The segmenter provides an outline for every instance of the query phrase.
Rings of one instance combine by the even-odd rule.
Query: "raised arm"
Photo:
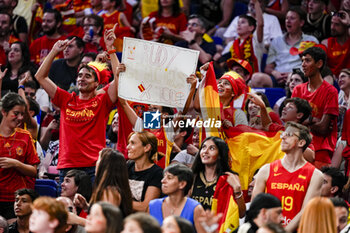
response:
[[[25,110],[23,122],[27,125],[27,129],[31,134],[34,140],[36,140],[37,139],[38,125],[35,119],[31,116],[30,111],[30,105],[25,95],[24,88],[23,88],[29,77],[29,75],[27,72],[25,76],[21,81],[20,79],[19,83],[18,94],[23,98],[26,104],[26,110]]]
[[[117,91],[118,87],[118,82],[119,74],[117,70],[117,68],[119,65],[119,61],[116,55],[115,50],[113,44],[116,38],[114,31],[117,25],[116,23],[113,28],[114,29],[108,30],[106,30],[104,35],[106,47],[110,54],[110,56],[112,68],[114,78],[112,82],[111,82],[107,92],[112,102],[114,103],[117,101],[118,93]]]
[[[55,43],[52,49],[43,62],[39,68],[35,76],[35,77],[40,84],[43,88],[48,94],[50,98],[54,98],[57,88],[56,84],[52,81],[49,79],[48,75],[52,64],[56,56],[61,52],[70,44],[74,41],[74,38],[70,40],[60,40]]]
[[[262,125],[263,126],[265,130],[267,130],[269,126],[272,122],[272,121],[267,111],[265,104],[262,100],[257,94],[253,93],[247,93],[250,100],[254,103],[260,107],[260,113],[261,117]]]
[[[266,164],[260,169],[256,176],[256,181],[253,190],[252,196],[252,200],[260,193],[261,193],[265,192],[266,184],[267,180],[269,176],[270,165],[268,164]]]
[[[264,38],[263,31],[264,25],[263,14],[260,2],[258,0],[254,0],[254,6],[256,14],[257,24],[257,38],[259,43],[263,42],[263,36]]]

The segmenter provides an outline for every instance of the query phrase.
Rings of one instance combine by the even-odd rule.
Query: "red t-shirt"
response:
[[[35,165],[40,163],[32,138],[29,132],[20,128],[16,128],[14,133],[8,137],[4,137],[0,135],[1,142],[0,143],[0,157],[6,157],[15,159],[25,164]],[[0,202],[13,202],[15,198],[14,193],[17,189],[26,188],[34,189],[34,183],[32,177],[24,176],[21,172],[14,168],[0,168]]]
[[[55,96],[52,100],[54,104],[60,107],[61,114],[60,119],[60,145],[58,165],[57,169],[80,167],[90,167],[95,166],[99,155],[99,151],[106,146],[106,127],[109,114],[114,105],[110,99],[108,93],[100,94],[88,100],[82,100],[73,92],[71,94],[59,88],[58,87]]]
[[[293,92],[292,97],[298,97],[307,100],[310,104],[312,108],[312,116],[321,119],[323,115],[328,114],[338,116],[339,112],[338,99],[337,89],[324,80],[322,84],[316,91],[312,92],[308,91],[308,82],[299,85],[294,88]],[[330,152],[334,151],[337,139],[337,120],[336,118],[330,123],[333,124],[333,131],[329,133],[328,137],[324,137],[313,134],[313,138],[312,142],[315,147],[316,154],[315,157],[315,161],[318,161],[330,163],[331,161],[330,157],[324,156],[318,156],[317,151],[326,150]]]
[[[286,170],[281,163],[281,160],[277,160],[270,164],[270,173],[266,183],[266,192],[275,196],[281,200],[282,206],[282,213],[284,217],[283,224],[284,226],[288,225],[291,220],[300,212],[301,208],[315,168],[313,165],[307,162],[304,166],[297,170],[291,173]]]
[[[123,26],[120,20],[120,12],[117,10],[110,14],[106,13],[102,15],[102,17],[104,21],[104,30],[108,29],[112,29],[113,28],[115,23],[118,23],[118,26]]]
[[[54,44],[59,40],[64,40],[67,38],[64,36],[59,37],[61,38],[55,39],[50,39],[45,35],[33,41],[30,46],[31,62],[36,63],[34,64],[40,65],[44,60],[51,50]],[[61,52],[55,59],[63,58],[63,53]]]
[[[187,26],[187,19],[185,15],[186,14],[180,13],[180,14],[176,16],[164,17],[158,16],[158,11],[157,11],[150,13],[149,17],[152,18],[156,18],[156,27],[165,27],[169,29],[172,33],[179,35],[179,33],[186,30]],[[174,42],[170,40],[167,40],[163,42],[169,44],[174,44]]]
[[[335,37],[331,37],[329,38],[328,38],[327,59],[327,63],[329,67],[333,73],[334,74],[338,76],[340,73],[341,69],[350,67],[350,38],[342,45],[340,45]]]

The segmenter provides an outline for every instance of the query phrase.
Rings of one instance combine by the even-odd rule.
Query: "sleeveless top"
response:
[[[149,211],[150,215],[157,219],[160,225],[162,225],[163,221],[162,205],[165,199],[165,197],[163,198],[155,199],[149,202]],[[184,218],[191,222],[194,226],[194,210],[200,203],[195,200],[191,198],[187,197],[186,203],[185,204],[181,212],[180,217]]]

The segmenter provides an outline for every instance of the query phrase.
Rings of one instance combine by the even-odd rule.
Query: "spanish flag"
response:
[[[198,90],[201,109],[203,119],[221,120],[220,103],[215,74],[212,62],[211,62],[207,71],[199,86]],[[203,138],[214,136],[223,138],[222,135],[221,130],[216,128],[211,128],[206,130],[205,137]]]
[[[243,125],[239,125],[236,127],[232,127],[228,130],[224,130],[226,137],[226,143],[228,144],[231,158],[231,168],[239,174],[242,190],[247,190],[250,182],[251,181],[255,171],[266,164],[282,158],[284,156],[284,152],[282,152],[280,147],[281,141],[280,135],[282,131],[274,132],[270,132],[259,130]]]
[[[212,202],[212,210],[215,214],[222,213],[223,215],[219,222],[219,228],[218,226],[219,233],[230,233],[234,231],[239,225],[239,209],[237,204],[234,198],[234,191],[232,187],[227,183],[226,178],[227,180],[227,175],[220,176],[216,186],[215,191]]]

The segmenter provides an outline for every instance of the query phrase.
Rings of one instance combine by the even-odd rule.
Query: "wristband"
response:
[[[113,50],[109,50],[108,53],[109,54],[117,53],[115,52],[118,50],[115,49],[111,49]]]
[[[19,87],[18,85],[18,89],[22,89],[25,90],[25,89],[24,85],[20,85]]]
[[[220,26],[216,25],[215,24],[215,28],[218,29],[219,29]]]

